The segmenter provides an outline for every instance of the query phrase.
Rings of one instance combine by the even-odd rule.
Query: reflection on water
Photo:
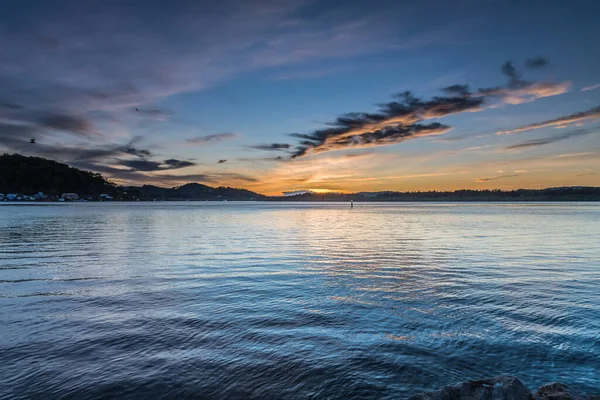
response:
[[[563,380],[582,390],[594,393],[600,385],[600,211],[600,204],[357,204],[310,204],[188,203],[1,205],[0,214],[0,396],[137,398],[158,397],[355,398],[361,397],[396,398],[455,382],[507,373],[516,375],[532,387],[554,380]]]

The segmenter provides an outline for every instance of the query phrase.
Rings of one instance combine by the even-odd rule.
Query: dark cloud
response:
[[[469,95],[469,86],[464,84],[456,84],[449,86],[442,89],[443,92],[449,95],[459,95],[464,96]]]
[[[150,117],[157,120],[166,120],[174,113],[170,110],[154,109],[146,109],[137,107],[133,109],[137,115],[141,115]]]
[[[221,159],[219,160],[218,160],[217,164],[221,164],[226,162],[229,161],[225,159]]]
[[[510,178],[520,176],[517,174],[511,174],[509,175],[501,175],[492,177],[482,178],[477,178],[476,181],[477,183],[481,183],[490,181],[494,180]]]
[[[518,82],[520,79],[520,77],[516,70],[516,69],[512,63],[512,62],[509,61],[504,64],[503,64],[501,69],[502,73],[506,76],[513,82]]]
[[[140,157],[144,157],[151,156],[152,152],[149,150],[145,149],[141,149],[134,147],[130,144],[127,145],[122,147],[118,147],[117,149],[124,152],[125,153],[130,155],[134,155]]]
[[[226,180],[236,180],[248,182],[259,182],[259,180],[253,177],[242,174],[234,173],[208,173],[204,174],[191,174],[183,175],[161,174],[153,175],[152,177],[160,180],[173,181],[186,182],[195,181],[215,183],[220,183]]]
[[[550,120],[523,126],[514,129],[497,132],[500,134],[510,134],[528,131],[548,127],[563,127],[573,123],[578,123],[587,120],[600,118],[600,106],[597,106],[586,111],[576,113]]]
[[[196,165],[195,163],[189,161],[173,159],[164,160],[163,162],[154,161],[142,159],[137,159],[135,160],[120,160],[119,164],[130,168],[136,171],[148,172],[170,170],[183,168],[191,166]]]
[[[276,157],[271,157],[251,158],[241,158],[237,160],[242,161],[247,161],[251,162],[260,161],[268,161],[266,162],[275,161],[284,161],[284,159],[282,156],[278,156]]]
[[[513,150],[541,146],[564,140],[569,139],[574,137],[583,136],[593,133],[598,132],[598,130],[585,129],[581,129],[549,137],[527,141],[513,145],[505,147],[505,150]]]
[[[168,165],[168,169],[176,169],[188,167],[196,165],[196,163],[190,161],[174,159],[168,159],[164,161],[164,164]]]
[[[25,150],[29,150],[34,145],[30,143],[30,139],[35,138],[37,131],[36,127],[25,125],[20,125],[0,122],[0,147],[3,146],[13,151],[21,152],[25,152]]]
[[[148,172],[162,170],[163,168],[161,167],[162,163],[160,162],[146,160],[140,159],[142,160],[123,160],[119,161],[120,165],[126,166],[134,170]]]
[[[196,165],[193,161],[175,159],[173,158],[160,161],[147,159],[154,154],[149,150],[135,145],[141,138],[136,138],[124,145],[106,145],[91,147],[54,145],[38,141],[34,145],[29,142],[31,136],[37,132],[36,127],[21,125],[15,125],[0,123],[0,144],[14,151],[50,158],[92,169],[99,172],[108,172],[112,173],[116,171],[139,171],[148,172],[180,169]],[[117,164],[130,168],[130,170],[116,169],[106,165]],[[131,155],[137,158],[130,159]]]
[[[30,136],[38,130],[35,127],[26,125],[14,124],[6,123],[0,121],[0,143],[4,143],[5,140],[18,140],[23,139]]]
[[[16,110],[21,109],[24,107],[22,106],[14,103],[8,102],[0,102],[0,108],[2,108],[12,110]]]
[[[77,168],[99,172],[110,176],[110,178],[129,182],[136,185],[143,184],[180,184],[192,182],[199,182],[215,184],[221,184],[225,181],[241,181],[254,183],[260,181],[253,177],[242,174],[234,173],[211,173],[191,174],[177,175],[162,173],[147,174],[154,171],[146,171],[131,169],[123,169],[95,163],[91,162],[72,162],[71,165]]]
[[[186,143],[197,145],[203,145],[215,143],[230,140],[237,138],[239,134],[232,132],[227,133],[215,134],[186,139]]]
[[[48,113],[38,118],[37,122],[40,127],[54,129],[54,130],[87,134],[92,132],[92,125],[87,119],[82,117],[58,113]]]
[[[270,144],[263,144],[259,145],[251,146],[252,149],[260,150],[273,151],[278,151],[291,149],[292,145],[284,143],[272,143]]]
[[[535,69],[544,67],[548,64],[548,60],[543,57],[539,56],[526,60],[526,67],[528,68]]]
[[[419,99],[410,92],[404,92],[395,96],[398,100],[380,105],[376,113],[355,112],[340,116],[326,128],[307,134],[294,133],[290,135],[300,140],[298,145],[292,152],[292,157],[304,156],[310,153],[317,153],[352,147],[368,147],[394,144],[413,138],[432,135],[440,135],[449,131],[452,127],[439,123],[423,124],[424,120],[435,119],[458,113],[478,111],[485,107],[486,103],[517,104],[562,93],[568,89],[568,83],[528,82],[523,80],[513,64],[509,61],[502,66],[501,71],[510,81],[505,85],[492,88],[480,89],[472,92],[468,85],[460,84],[451,85],[443,89],[445,96],[436,96],[426,101]]]
[[[0,144],[5,146],[12,150],[22,152],[64,161],[90,162],[94,162],[126,156],[135,156],[142,159],[153,155],[150,150],[137,147],[135,143],[140,141],[139,137],[134,139],[125,145],[102,145],[90,147],[84,146],[64,145],[52,144],[46,143],[47,139],[37,127],[24,125],[13,125],[0,123]],[[36,138],[35,146],[30,144],[30,138]]]
[[[540,98],[553,96],[564,93],[570,88],[570,82],[531,82],[521,79],[521,74],[517,71],[512,62],[508,61],[501,68],[502,72],[509,80],[508,84],[501,86],[480,89],[476,91],[474,95],[486,97],[490,101],[499,101],[505,104],[519,104],[533,101]]]
[[[485,101],[482,97],[471,97],[467,87],[456,85],[445,90],[452,95],[445,97],[435,97],[428,101],[423,101],[417,98],[409,92],[405,92],[397,96],[398,100],[381,105],[378,113],[352,113],[341,116],[326,129],[316,131],[310,134],[292,134],[291,136],[301,139],[300,144],[293,153],[293,157],[303,156],[311,152],[316,153],[354,146],[359,147],[367,147],[394,144],[414,137],[443,134],[448,131],[451,127],[439,123],[427,124],[419,124],[421,120],[437,118],[456,113],[479,110]]]

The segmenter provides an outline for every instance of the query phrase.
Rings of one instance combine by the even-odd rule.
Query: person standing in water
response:
[[[351,208],[353,208],[353,200],[351,197],[350,202]]]

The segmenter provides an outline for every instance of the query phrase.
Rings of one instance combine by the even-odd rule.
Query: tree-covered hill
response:
[[[72,192],[82,195],[98,195],[102,193],[112,193],[118,187],[99,174],[88,171],[83,171],[55,161],[37,157],[29,157],[16,154],[2,154],[0,158],[0,193],[14,193],[33,194],[41,191],[49,195],[59,195],[63,193]]]
[[[38,192],[53,196],[59,196],[64,193],[76,193],[85,198],[98,198],[100,194],[107,194],[117,200],[264,200],[264,196],[248,190],[228,187],[212,187],[197,183],[189,183],[178,187],[166,188],[149,185],[138,187],[126,187],[118,186],[106,179],[101,174],[88,171],[83,171],[58,162],[38,157],[29,157],[16,154],[2,154],[0,158],[0,193],[12,193],[32,195]]]

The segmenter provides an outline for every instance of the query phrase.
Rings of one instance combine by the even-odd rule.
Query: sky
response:
[[[220,0],[143,0],[0,0],[0,152],[46,157],[101,174],[118,184],[176,186],[189,182],[247,188],[267,195],[297,190],[353,192],[391,190],[511,189],[600,184],[600,4],[597,0],[556,1],[468,0],[443,1],[361,0]]]

